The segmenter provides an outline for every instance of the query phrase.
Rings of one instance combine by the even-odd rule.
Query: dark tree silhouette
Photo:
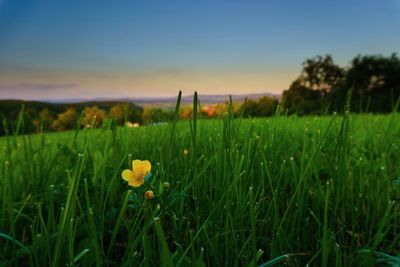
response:
[[[240,110],[243,112],[243,116],[246,117],[257,117],[272,116],[274,113],[278,105],[278,101],[277,99],[272,97],[265,96],[256,101],[255,101],[251,99],[247,100],[242,106]]]
[[[306,114],[313,113],[321,113],[329,107],[330,111],[344,112],[347,101],[347,97],[351,91],[350,109],[354,112],[379,112],[386,113],[392,111],[396,103],[400,96],[400,61],[396,54],[392,54],[390,57],[386,57],[374,55],[370,56],[357,56],[351,61],[351,65],[347,70],[337,66],[329,55],[324,56],[318,56],[311,59],[307,59],[303,64],[303,68],[300,75],[282,95],[282,106],[290,113]]]
[[[333,92],[332,98],[339,109],[343,107],[345,102],[345,96],[349,90],[352,90],[351,101],[351,107],[353,111],[360,112],[389,112],[393,110],[395,103],[400,96],[400,61],[396,54],[392,54],[390,57],[376,56],[377,55],[367,56],[363,56],[359,55],[352,60],[351,65],[348,71],[343,85]]]
[[[327,101],[328,95],[342,84],[346,73],[344,69],[334,63],[333,59],[329,54],[324,56],[317,56],[313,58],[305,60],[302,64],[303,68],[299,77],[290,85],[289,89],[283,92],[282,99],[282,106],[289,114],[294,113],[301,115],[313,113],[314,114],[319,114],[323,108],[328,105]]]
[[[298,80],[297,80],[301,85],[313,90],[317,90],[321,91],[325,94],[330,91],[341,83],[345,75],[345,70],[335,64],[331,56],[329,54],[324,56],[317,56],[311,59],[307,59],[303,64],[303,69],[300,76]]]
[[[311,89],[305,86],[298,80],[296,80],[290,86],[289,90],[284,91],[282,97],[281,101],[282,105],[286,111],[290,114],[295,113],[301,115],[316,113],[319,113],[321,109],[323,96],[323,92],[316,90]]]

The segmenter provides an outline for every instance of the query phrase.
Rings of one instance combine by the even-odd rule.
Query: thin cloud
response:
[[[69,83],[20,83],[16,85],[6,85],[4,84],[0,85],[0,90],[13,89],[22,90],[20,89],[29,90],[49,90],[64,89],[73,88],[77,86],[77,84]]]

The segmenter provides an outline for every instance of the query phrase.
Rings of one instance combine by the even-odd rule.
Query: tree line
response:
[[[317,56],[305,60],[302,64],[302,69],[299,75],[282,94],[280,99],[265,96],[257,101],[251,99],[244,102],[240,108],[235,113],[244,117],[259,117],[270,116],[278,112],[287,114],[308,115],[320,115],[329,114],[333,112],[342,113],[346,110],[357,113],[367,112],[374,113],[387,113],[397,110],[400,100],[400,61],[396,53],[387,57],[379,55],[359,55],[352,59],[349,66],[342,67],[335,63],[331,55]]]
[[[38,133],[43,132],[72,130],[78,128],[97,128],[102,127],[103,123],[108,120],[115,125],[123,125],[132,126],[154,124],[171,121],[175,118],[173,109],[150,107],[140,107],[132,103],[114,102],[89,102],[69,104],[55,104],[33,101],[7,100],[0,100],[0,135],[4,135],[14,133],[18,127],[18,122],[23,121],[22,126],[18,133]],[[268,116],[273,115],[274,111],[278,104],[278,100],[271,97],[263,97],[257,101],[253,100],[248,100],[244,103],[238,102],[232,102],[232,108],[236,117],[242,115],[246,117]],[[228,113],[229,103],[221,103],[212,105],[199,106],[198,114],[202,118],[222,118]],[[179,117],[182,119],[192,119],[193,109],[191,105],[183,105],[180,109]]]
[[[36,133],[46,131],[62,131],[75,129],[78,127],[91,127],[96,128],[101,126],[106,119],[112,119],[116,123],[122,125],[125,121],[142,122],[143,108],[132,103],[112,102],[85,102],[70,104],[57,104],[34,101],[6,100],[0,100],[0,135],[13,133],[18,127],[19,122],[23,122],[20,131],[22,133]]]
[[[311,114],[319,114],[332,111],[339,112],[349,109],[353,112],[389,113],[395,109],[400,96],[400,60],[396,54],[387,57],[379,55],[359,55],[352,59],[349,66],[345,67],[341,67],[335,63],[330,55],[318,56],[304,61],[302,70],[298,78],[293,81],[288,90],[285,90],[282,95],[281,104],[284,110],[291,114],[295,113],[300,115]]]

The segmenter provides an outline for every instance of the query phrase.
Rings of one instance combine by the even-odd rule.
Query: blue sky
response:
[[[337,63],[345,65],[357,54],[389,54],[400,51],[400,0],[364,1],[359,0],[317,1],[172,1],[118,1],[70,0],[66,1],[46,0],[0,0],[0,98],[46,99],[71,98],[162,96],[174,96],[180,89],[189,94],[196,90],[202,93],[246,93],[269,92],[278,93],[287,88],[299,73],[303,60],[319,54],[331,54]]]

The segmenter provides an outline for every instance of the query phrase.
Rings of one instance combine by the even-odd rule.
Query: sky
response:
[[[114,1],[90,0],[0,0],[0,99],[42,99],[153,97],[176,96],[180,89],[184,95],[192,94],[196,90],[201,94],[244,94],[269,92],[279,94],[299,75],[304,59],[331,53],[336,63],[345,66],[358,54],[374,54],[389,55],[395,52],[400,54],[400,0],[338,0],[334,1],[266,0],[212,0],[194,1],[190,0]]]

